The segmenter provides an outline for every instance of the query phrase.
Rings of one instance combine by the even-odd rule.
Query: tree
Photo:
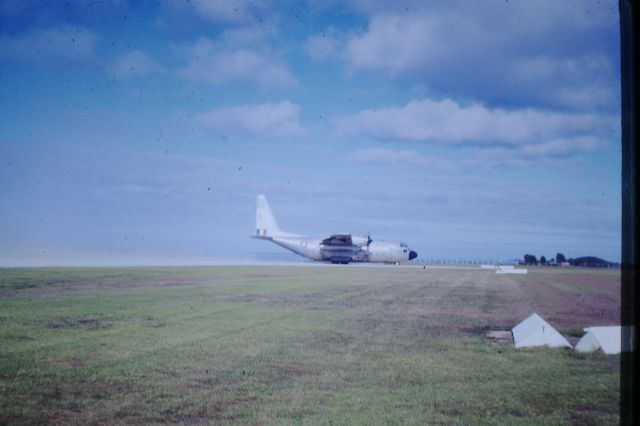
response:
[[[543,256],[541,256],[540,260],[540,264],[544,266],[545,264],[546,266],[547,260],[546,262],[546,258],[543,254]]]
[[[563,253],[557,253],[556,256],[556,263],[560,264],[565,262],[567,261]]]
[[[573,259],[568,259],[572,266],[589,267],[609,267],[616,266],[615,264],[594,256],[586,256]]]
[[[529,254],[525,254],[524,257],[524,264],[527,265],[537,265],[538,262],[536,256]]]

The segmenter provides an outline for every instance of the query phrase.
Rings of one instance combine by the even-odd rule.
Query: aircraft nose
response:
[[[409,260],[411,260],[417,258],[417,252],[416,252],[412,250],[409,253]]]

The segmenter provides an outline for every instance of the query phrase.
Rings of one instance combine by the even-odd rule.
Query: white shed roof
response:
[[[607,354],[619,354],[621,351],[621,326],[599,326],[597,327],[593,327],[585,328],[584,331],[587,332],[578,343],[575,348],[578,352],[588,352],[600,349]]]
[[[541,318],[538,314],[534,313],[526,319],[513,328],[512,331],[516,348],[541,346],[556,347],[571,347],[570,343],[554,328]]]

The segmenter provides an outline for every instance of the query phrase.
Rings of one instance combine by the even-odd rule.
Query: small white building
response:
[[[525,269],[517,268],[510,267],[510,268],[500,266],[495,272],[497,274],[527,274],[529,270]]]

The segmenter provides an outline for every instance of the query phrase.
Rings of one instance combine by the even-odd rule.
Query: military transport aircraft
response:
[[[315,239],[285,232],[280,230],[264,195],[258,195],[257,200],[256,223],[256,234],[252,238],[268,240],[297,254],[316,261],[329,261],[335,264],[347,264],[351,262],[371,262],[399,264],[401,262],[411,260],[417,257],[417,253],[413,251],[403,242],[373,241],[368,235],[366,238],[354,236],[350,234],[335,234],[323,239]]]

